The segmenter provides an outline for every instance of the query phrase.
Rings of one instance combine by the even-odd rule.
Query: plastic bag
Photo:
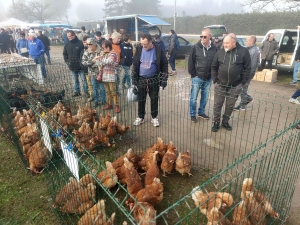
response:
[[[133,94],[138,92],[136,92],[137,88],[137,87],[133,85],[129,88],[128,89],[127,94],[127,98],[128,102],[137,102],[138,100],[138,94]]]

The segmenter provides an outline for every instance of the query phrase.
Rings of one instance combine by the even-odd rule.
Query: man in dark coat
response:
[[[147,91],[149,95],[151,102],[151,113],[153,126],[158,127],[159,123],[157,118],[158,112],[159,86],[164,89],[167,85],[168,73],[168,62],[166,56],[161,49],[159,45],[154,42],[152,42],[152,38],[150,34],[142,34],[140,41],[141,45],[138,45],[133,59],[132,74],[133,84],[138,87],[138,95],[139,99],[138,106],[138,117],[135,121],[133,125],[138,126],[144,123],[145,110]]]
[[[81,96],[80,92],[79,77],[81,78],[83,85],[83,89],[87,98],[91,98],[88,92],[88,87],[86,78],[83,71],[83,66],[81,63],[81,54],[83,50],[84,52],[84,46],[82,42],[76,36],[74,32],[75,31],[69,30],[67,34],[69,41],[64,47],[63,54],[64,60],[65,62],[68,66],[75,81],[74,86],[75,92],[73,96],[74,97]]]
[[[201,91],[201,95],[200,102],[198,110],[198,117],[208,120],[209,118],[205,113],[205,109],[207,102],[209,94],[212,79],[211,74],[211,65],[217,50],[216,46],[212,43],[211,38],[212,36],[210,28],[205,28],[202,32],[200,39],[191,49],[189,58],[188,63],[188,71],[191,76],[192,81],[192,85],[190,99],[190,114],[192,122],[197,122],[196,113],[197,99],[200,89]]]
[[[0,34],[1,38],[0,38],[2,42],[1,49],[1,53],[6,53],[11,54],[9,47],[10,41],[10,36],[8,34],[4,29],[5,28],[1,28],[0,30]]]
[[[225,111],[223,115],[222,123],[221,125],[227,130],[231,131],[232,129],[228,122],[233,110],[236,101],[244,85],[249,81],[251,69],[251,60],[249,52],[247,48],[241,46],[236,40],[236,35],[230,32],[223,40],[223,47],[216,54],[213,61],[211,69],[213,80],[215,86],[214,91],[214,114],[212,131],[215,132],[219,130],[220,126],[221,113],[224,102],[225,102]]]
[[[38,31],[37,36],[38,36],[37,38],[42,41],[45,47],[45,49],[44,53],[46,54],[48,62],[48,64],[51,64],[50,53],[50,41],[48,37],[42,34],[42,31]]]
[[[261,57],[261,68],[259,69],[263,70],[267,60],[268,64],[268,67],[271,71],[272,69],[272,64],[274,56],[278,51],[279,49],[278,43],[274,38],[274,34],[272,33],[270,33],[267,40],[263,41],[260,47]]]

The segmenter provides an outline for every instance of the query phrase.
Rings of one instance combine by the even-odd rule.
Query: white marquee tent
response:
[[[0,22],[0,27],[4,27],[17,28],[28,28],[32,26],[35,26],[36,24],[27,23],[22,21],[15,18],[10,18],[10,19]]]

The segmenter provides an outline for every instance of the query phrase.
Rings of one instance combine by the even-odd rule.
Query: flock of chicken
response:
[[[207,225],[267,225],[266,214],[274,218],[279,218],[279,214],[274,211],[270,203],[264,194],[259,191],[253,187],[253,182],[251,178],[246,178],[243,182],[241,194],[241,199],[242,199],[234,210],[232,216],[232,223],[228,218],[223,215],[226,214],[226,208],[232,206],[234,201],[232,195],[228,193],[224,192],[210,192],[205,194],[196,186],[192,191],[192,199],[194,200],[196,207],[199,207],[201,212],[206,215],[208,220]]]
[[[78,110],[76,115],[72,116],[69,108],[63,105],[60,100],[52,109],[48,111],[44,117],[46,121],[48,121],[52,127],[56,128],[62,127],[66,130],[73,129],[72,133],[75,137],[75,145],[79,151],[84,152],[84,148],[85,149],[92,152],[99,143],[103,143],[107,146],[111,146],[109,139],[113,139],[117,134],[122,135],[126,133],[130,128],[117,122],[117,118],[115,117],[112,118],[108,112],[105,117],[101,115],[99,117],[99,121],[96,120],[97,116],[96,114],[96,110],[91,109],[87,103],[85,107],[79,106]],[[53,117],[59,124],[59,126],[54,124]]]
[[[35,173],[42,173],[43,169],[52,158],[52,154],[45,145],[43,138],[40,140],[37,129],[37,125],[35,122],[35,117],[33,112],[31,109],[27,110],[23,109],[22,113],[14,109],[12,113],[13,120],[12,121],[16,133],[19,137],[20,144],[21,144],[25,159],[29,160],[29,169]]]
[[[155,224],[156,211],[154,207],[163,199],[163,195],[164,187],[160,180],[160,170],[157,162],[161,161],[160,167],[163,172],[163,176],[166,176],[166,173],[170,174],[175,169],[183,175],[187,173],[190,177],[191,163],[190,157],[188,151],[183,154],[179,153],[178,158],[176,152],[177,150],[171,141],[167,146],[160,137],[157,142],[145,151],[140,156],[136,154],[130,149],[122,156],[113,162],[106,162],[106,169],[94,174],[98,181],[106,188],[111,188],[115,186],[118,180],[123,185],[127,185],[127,190],[130,195],[125,204],[133,211],[134,217],[138,223],[142,225],[151,224]],[[75,179],[70,177],[70,182],[63,186],[57,195],[54,203],[54,207],[60,206],[61,213],[77,213],[81,214],[85,212],[78,224],[110,224],[114,220],[115,214],[112,215],[110,219],[105,218],[106,223],[97,222],[99,217],[102,218],[103,212],[103,207],[104,203],[99,200],[95,207],[91,204],[95,192],[94,189],[87,199],[85,194],[81,195],[77,189],[79,185],[87,193],[89,192],[88,185],[96,185],[95,180],[88,184],[85,177],[93,175],[87,175],[74,185]],[[138,171],[144,171],[145,177],[142,178]],[[77,201],[75,205],[72,198],[76,198]],[[93,210],[89,208],[93,206]]]

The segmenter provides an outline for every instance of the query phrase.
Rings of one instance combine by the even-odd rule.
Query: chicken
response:
[[[114,120],[111,120],[109,124],[108,123],[107,132],[107,137],[110,138],[114,138],[117,134],[117,132]],[[113,142],[111,143],[114,143],[114,139]]]
[[[16,121],[15,129],[18,130],[22,129],[23,127],[27,126],[27,124],[26,120],[24,116],[21,116],[17,122]]]
[[[135,205],[133,213],[134,217],[139,225],[156,225],[155,216],[156,218],[156,211],[152,205],[146,202],[140,202]]]
[[[68,125],[67,118],[64,111],[61,111],[59,114],[58,120],[57,120],[60,125],[66,130],[68,130]],[[58,126],[57,128],[59,128]]]
[[[204,194],[200,189],[199,191],[199,185],[192,190],[192,199],[194,200],[196,207],[199,207],[201,212],[205,215],[214,207],[218,208],[224,215],[227,206],[230,207],[233,203],[233,198],[231,194],[224,192],[209,192],[208,194]]]
[[[142,189],[137,193],[136,198],[138,202],[146,202],[154,206],[160,202],[163,198],[163,193],[164,187],[163,189],[163,184],[161,183],[159,178],[154,178],[153,181],[153,183]]]
[[[109,142],[109,140],[104,131],[100,129],[99,124],[100,123],[96,122],[95,121],[93,131],[96,136],[98,136],[98,138],[99,142],[104,144],[109,147],[112,145]]]
[[[232,223],[220,212],[218,208],[214,207],[208,212],[207,217],[208,220],[207,225],[231,225]]]
[[[255,199],[254,194],[254,193],[249,191],[245,191],[245,197],[244,195],[246,206],[246,212],[250,221],[251,225],[266,225],[267,223],[266,218],[267,212],[265,209],[264,205],[259,204]]]
[[[61,212],[66,213],[73,213],[82,214],[86,212],[87,210],[93,206],[93,199],[95,199],[96,193],[96,187],[93,183],[89,183],[91,184],[88,184],[87,188],[80,189],[76,191],[76,193],[72,196],[68,200],[64,205],[60,207]]]
[[[87,141],[80,144],[76,143],[76,146],[80,152],[84,152],[85,150],[85,149],[90,152],[97,146],[98,142],[98,136],[96,136]]]
[[[161,168],[163,172],[163,176],[167,178],[166,173],[171,174],[172,171],[175,167],[176,158],[177,158],[176,154],[176,150],[177,150],[175,146],[174,146],[172,142],[170,142],[166,153],[164,154],[161,165]]]
[[[13,120],[14,125],[17,123],[22,116],[23,115],[19,112],[21,111],[16,111],[16,115]]]
[[[244,200],[242,200],[234,210],[233,212],[232,219],[232,224],[235,225],[251,225],[251,224],[248,217],[247,210],[247,206]]]
[[[28,159],[27,153],[30,148],[37,142],[39,141],[39,138],[36,130],[34,131],[25,132],[21,135],[20,140],[20,144],[21,142],[23,152],[26,159]]]
[[[153,160],[153,156],[155,152],[158,149],[156,144],[154,145],[153,146],[149,148],[144,152],[143,153],[139,162],[138,163],[139,168],[145,171],[147,171],[151,165]]]
[[[152,183],[154,178],[159,178],[159,176],[160,172],[158,167],[157,164],[158,151],[155,151],[154,155],[153,156],[153,161],[151,165],[148,169],[146,173],[145,180],[145,186],[153,184]]]
[[[158,138],[158,142],[157,140],[156,147],[158,149],[156,149],[159,153],[160,160],[158,161],[161,161],[168,148],[168,146],[166,143],[165,145],[163,141],[159,136]]]
[[[245,194],[247,191],[251,191],[253,192],[253,196],[256,202],[257,202],[264,207],[265,211],[272,217],[275,218],[279,218],[279,214],[273,210],[273,208],[270,203],[267,199],[265,195],[259,191],[253,188],[253,182],[251,178],[247,178],[245,179],[244,179],[242,187],[241,198],[243,199],[245,198]]]
[[[185,173],[189,175],[190,176],[192,176],[191,172],[190,174],[191,166],[191,161],[189,153],[188,149],[186,152],[182,154],[180,152],[176,161],[176,165],[175,169],[183,176]]]
[[[14,119],[16,117],[18,110],[17,112],[17,108],[13,108],[13,111],[10,115],[11,119]]]
[[[52,158],[52,154],[45,146],[43,140],[37,142],[28,150],[27,154],[29,161],[29,169],[35,173],[42,173],[44,168]],[[40,171],[38,170],[43,169]]]
[[[114,116],[114,120],[116,128],[118,134],[122,135],[126,133],[130,128],[130,126],[126,126],[121,124],[117,122],[117,118],[115,117]],[[120,139],[121,141],[121,137],[120,135]]]
[[[69,183],[68,183],[62,187],[62,188],[57,195],[53,204],[53,208],[57,208],[55,207],[60,206],[66,203],[71,196],[75,194],[79,189],[83,189],[83,187],[81,185],[75,178],[71,177],[69,179]]]
[[[33,124],[27,123],[27,126],[24,127],[16,131],[16,132],[19,137],[24,133],[26,132],[27,133],[31,131],[36,131],[36,125],[34,122]]]
[[[84,108],[83,109],[80,105],[79,108],[80,109],[78,109],[76,117],[78,121],[78,125],[82,125],[80,124],[84,122],[84,121],[89,124],[93,122],[93,120],[96,115],[96,110],[92,110],[88,105],[88,102]]]
[[[116,174],[116,170],[113,167],[111,162],[107,161],[105,162],[106,166],[106,170],[101,171],[97,174],[97,178],[99,179],[103,186],[107,188],[111,188],[115,186],[118,180],[118,178]]]
[[[108,112],[104,118],[101,113],[100,116],[100,128],[104,130],[106,130],[108,126],[109,122],[110,124],[111,118],[111,116]]]
[[[94,174],[96,173],[96,170],[92,170],[92,174],[87,174],[80,178],[79,183],[85,187],[87,187],[89,183],[92,183],[96,185],[96,181],[94,180],[93,175]]]
[[[114,224],[115,218],[115,213],[112,214],[110,219],[107,220],[105,209],[105,201],[103,200],[99,200],[97,204],[96,204],[85,213],[78,222],[78,225],[110,225]]]
[[[126,176],[127,189],[129,193],[130,194],[134,197],[136,197],[137,193],[141,190],[143,189],[141,178],[136,170],[133,165],[133,163],[128,160],[126,156],[124,159],[124,164]],[[131,206],[130,203],[133,203],[133,200],[131,198],[125,203],[130,206]]]
[[[78,119],[77,120],[76,116],[72,116],[71,113],[67,113],[67,123],[69,126],[73,126],[77,125]]]
[[[121,184],[127,184],[126,179],[126,171],[124,165],[124,159],[126,156],[128,160],[133,163],[133,167],[137,169],[138,167],[138,162],[140,161],[140,157],[138,155],[134,154],[132,149],[131,148],[127,150],[126,154],[120,157],[112,163],[112,165],[115,169],[116,171],[116,173]]]
[[[81,126],[78,130],[73,130],[72,132],[74,135],[77,143],[75,144],[77,148],[80,148],[80,144],[78,143],[84,143],[92,139],[93,137],[93,132],[89,125],[85,122],[83,122]]]

